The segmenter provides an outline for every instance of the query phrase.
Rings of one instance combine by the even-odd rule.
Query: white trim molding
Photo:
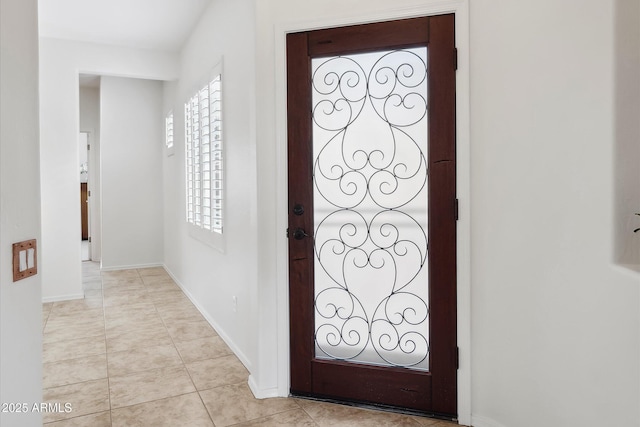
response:
[[[248,385],[253,394],[256,399],[263,399],[270,398],[281,397],[281,395],[278,388],[274,388],[264,389],[258,387],[256,380],[254,375],[250,375],[248,379]]]
[[[505,427],[505,426],[489,418],[481,416],[477,416],[475,415],[471,417],[471,425],[474,427]]]
[[[74,300],[83,299],[85,298],[84,292],[80,294],[73,293],[75,294],[70,294],[58,296],[48,297],[43,297],[42,299],[42,303],[46,303],[62,301]]]
[[[173,280],[205,319],[208,322],[218,335],[232,351],[249,372],[251,372],[252,366],[250,361],[242,351],[237,346],[233,340],[229,337],[221,326],[216,322],[213,319],[190,292],[178,279],[168,267],[166,264],[161,265]]]
[[[140,269],[156,267],[163,267],[163,263],[148,263],[150,264],[145,264],[127,265],[117,266],[101,267],[100,270],[102,272],[122,270]]]

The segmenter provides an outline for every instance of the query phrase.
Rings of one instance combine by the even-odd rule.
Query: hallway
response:
[[[410,426],[447,427],[455,424],[425,418],[374,411],[292,398],[255,400],[247,385],[248,371],[162,268],[100,272],[97,263],[83,262],[83,284],[86,299],[43,304],[43,376],[44,402],[60,404],[59,411],[44,414],[44,425],[52,427],[89,426],[95,427],[118,426],[236,426],[245,425],[278,426]]]

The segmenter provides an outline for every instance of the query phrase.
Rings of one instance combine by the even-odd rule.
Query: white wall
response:
[[[0,412],[0,424],[4,426],[14,426],[34,427],[42,425],[41,413],[30,411],[32,404],[42,402],[42,358],[41,253],[38,260],[40,274],[14,283],[12,279],[12,243],[34,238],[41,245],[39,158],[38,103],[38,50],[37,27],[37,0],[0,0],[0,109],[0,266],[0,393],[0,402],[13,403],[23,402],[29,405],[28,413]]]
[[[99,156],[100,148],[100,89],[92,87],[80,87],[79,96],[79,118],[80,132],[89,132],[89,143],[91,147],[88,154],[89,160],[89,190],[91,194],[89,200],[89,222],[91,242],[90,256],[92,261],[101,262],[101,249],[100,190],[99,178],[100,178],[100,160]]]
[[[639,425],[639,278],[612,268],[614,196],[613,192],[614,116],[614,1],[573,1],[501,2],[490,0],[473,0],[471,6],[472,283],[472,414],[499,422],[503,426],[555,425],[560,426]]]
[[[614,219],[614,228],[616,232],[614,260],[640,272],[640,232],[635,233],[631,231],[640,227],[640,217],[633,213],[640,213],[640,119],[640,48],[640,2],[636,0],[616,0],[615,17],[615,134],[616,148],[614,164],[616,178],[614,184],[616,209]]]
[[[102,77],[100,86],[101,136],[100,152],[101,170],[102,269],[127,268],[162,264],[163,250],[163,236],[162,155],[163,147],[162,82],[148,80],[112,77]]]
[[[52,300],[82,297],[80,254],[80,212],[77,208],[79,180],[76,164],[77,154],[77,135],[79,130],[78,73],[145,78],[162,80],[175,78],[178,73],[174,54],[52,39],[40,38],[40,107],[42,216],[43,300]],[[110,233],[116,238],[127,238],[119,235],[119,230],[102,229],[103,235]]]
[[[179,78],[177,82],[166,83],[164,113],[174,110],[174,155],[164,157],[165,179],[165,266],[187,292],[251,371],[255,373],[258,350],[258,328],[256,314],[258,310],[256,265],[257,241],[256,173],[254,107],[254,15],[253,1],[214,1],[203,15],[181,53]],[[223,59],[223,123],[225,186],[224,253],[189,236],[185,220],[184,119],[184,102],[203,85],[207,83],[213,68]],[[233,312],[232,296],[237,297],[237,312]]]

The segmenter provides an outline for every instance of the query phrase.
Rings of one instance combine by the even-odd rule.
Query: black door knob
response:
[[[302,240],[303,238],[308,237],[308,236],[305,231],[301,228],[296,228],[293,233],[293,235],[294,239],[298,240]]]

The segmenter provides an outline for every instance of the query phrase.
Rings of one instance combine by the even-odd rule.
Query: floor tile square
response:
[[[280,413],[267,417],[242,423],[234,424],[234,427],[247,427],[251,426],[270,427],[316,427],[317,425],[302,409],[298,409]]]
[[[189,319],[184,320],[175,320],[166,322],[167,329],[172,338],[175,342],[182,341],[189,341],[197,339],[217,336],[217,334],[211,326],[206,320],[200,320],[192,321]]]
[[[104,297],[112,297],[132,295],[141,294],[146,294],[147,291],[145,286],[141,283],[123,285],[118,282],[117,287],[115,282],[109,286],[105,286],[103,293]]]
[[[166,285],[172,285],[180,289],[179,287],[169,275],[158,275],[154,276],[146,276],[142,277],[143,283],[144,281],[145,286],[152,287]]]
[[[102,288],[102,281],[99,276],[98,278],[87,279],[83,279],[82,286],[84,290],[101,290]]]
[[[139,272],[135,269],[129,269],[127,270],[101,271],[101,275],[103,280],[108,279],[119,279],[140,278]]]
[[[173,344],[168,345],[136,348],[108,354],[108,367],[110,377],[124,376],[134,373],[148,370],[174,366],[182,366],[182,360]]]
[[[174,367],[150,370],[126,376],[110,378],[109,384],[112,409],[118,408],[194,392],[196,391],[187,371],[183,366]]]
[[[129,427],[136,426],[145,427],[149,426],[158,427],[174,427],[178,425],[193,427],[212,427],[214,426],[197,392],[183,395],[125,407],[112,410],[112,427]]]
[[[89,356],[102,354],[106,353],[106,348],[104,335],[74,339],[63,341],[56,341],[43,344],[43,362],[47,363]]]
[[[139,329],[150,329],[165,325],[157,313],[150,313],[142,311],[144,312],[123,313],[118,315],[106,315],[106,332],[108,337]]]
[[[159,324],[155,327],[144,329],[138,329],[130,331],[126,331],[120,334],[115,335],[109,334],[107,337],[107,351],[110,353],[121,351],[125,351],[148,347],[167,345],[172,345],[173,343],[164,325]]]
[[[71,412],[47,412],[43,414],[43,419],[44,423],[65,419],[106,411],[110,410],[109,403],[109,391],[107,378],[94,381],[90,381],[47,389],[43,391],[43,401],[47,403],[60,403],[62,408],[67,403],[71,405]]]
[[[54,422],[45,424],[44,427],[112,427],[110,411],[100,412],[101,413],[87,415]]]
[[[106,354],[100,354],[98,355],[88,356],[79,358],[47,363],[43,364],[43,388],[49,388],[100,379],[107,378],[107,365]]]
[[[180,301],[188,301],[188,298],[184,294],[178,287],[173,289],[168,289],[152,291],[148,291],[148,295],[154,303],[168,303]],[[148,288],[152,286],[154,285],[149,285]]]
[[[197,310],[193,304],[187,297],[173,301],[159,301],[154,303],[158,310],[159,311],[169,310],[182,309],[191,308]]]
[[[336,426],[340,425],[358,427],[369,427],[374,425],[378,427],[420,427],[420,424],[410,416],[406,415],[388,412],[376,411],[343,405],[300,399],[296,399],[297,401],[304,410],[316,423],[320,427]]]
[[[282,398],[260,399],[255,399],[246,383],[237,384],[224,386],[200,392],[204,403],[215,424],[217,427],[228,426],[269,416],[282,412],[300,409],[299,405],[292,399]]]
[[[187,301],[160,303],[156,302],[155,305],[159,314],[167,324],[173,324],[180,320],[189,321],[206,321],[201,314],[191,302]]]
[[[48,302],[50,303],[43,303],[42,306],[42,311],[43,315],[48,315],[50,312],[52,308],[54,303],[52,302]]]
[[[156,276],[152,276],[152,277],[144,279],[146,290],[150,292],[170,291],[183,293],[179,286],[174,283],[170,278],[164,279]]]
[[[78,316],[80,317],[85,316],[89,317],[93,316],[98,317],[102,317],[102,296],[90,298],[87,298],[85,293],[85,298],[65,301],[59,301],[55,302],[51,310],[50,315],[50,319],[67,316]]]
[[[112,306],[104,307],[105,317],[108,321],[117,319],[124,316],[133,316],[147,314],[156,314],[157,312],[156,308],[154,304],[150,302],[146,302],[142,303],[130,304],[119,306]]]
[[[63,305],[56,302],[53,307],[49,315],[49,320],[54,320],[61,323],[68,322],[73,323],[79,320],[97,320],[103,318],[103,307],[101,301],[101,297],[96,305],[96,299],[80,299],[65,301]]]
[[[457,422],[440,420],[426,417],[413,416],[412,418],[422,427],[452,427],[461,426]]]
[[[129,304],[150,303],[152,302],[152,300],[146,290],[142,292],[131,292],[127,294],[123,294],[104,296],[104,306],[120,306]]]
[[[137,269],[138,274],[143,278],[147,277],[160,276],[164,276],[169,277],[169,276],[165,269],[161,266],[156,266],[158,267],[151,267],[147,268]]]
[[[58,319],[48,319],[44,329],[43,343],[68,340],[87,337],[100,336],[105,334],[105,323],[103,318],[95,318],[91,320],[80,321],[76,318],[70,317],[66,319],[56,318]]]
[[[186,364],[188,370],[195,385],[198,390],[204,390],[217,387],[244,382],[248,381],[248,372],[244,366],[235,355],[230,355],[217,358],[198,361]]]
[[[85,299],[92,299],[90,300],[98,299],[102,299],[103,296],[102,289],[84,289]]]
[[[102,281],[102,288],[106,290],[109,289],[113,289],[134,288],[144,286],[143,280],[139,277],[118,278],[116,277],[103,277],[101,281]]]
[[[223,356],[234,354],[231,350],[219,336],[186,341],[177,341],[175,344],[184,362],[188,363],[200,360],[213,359]]]

